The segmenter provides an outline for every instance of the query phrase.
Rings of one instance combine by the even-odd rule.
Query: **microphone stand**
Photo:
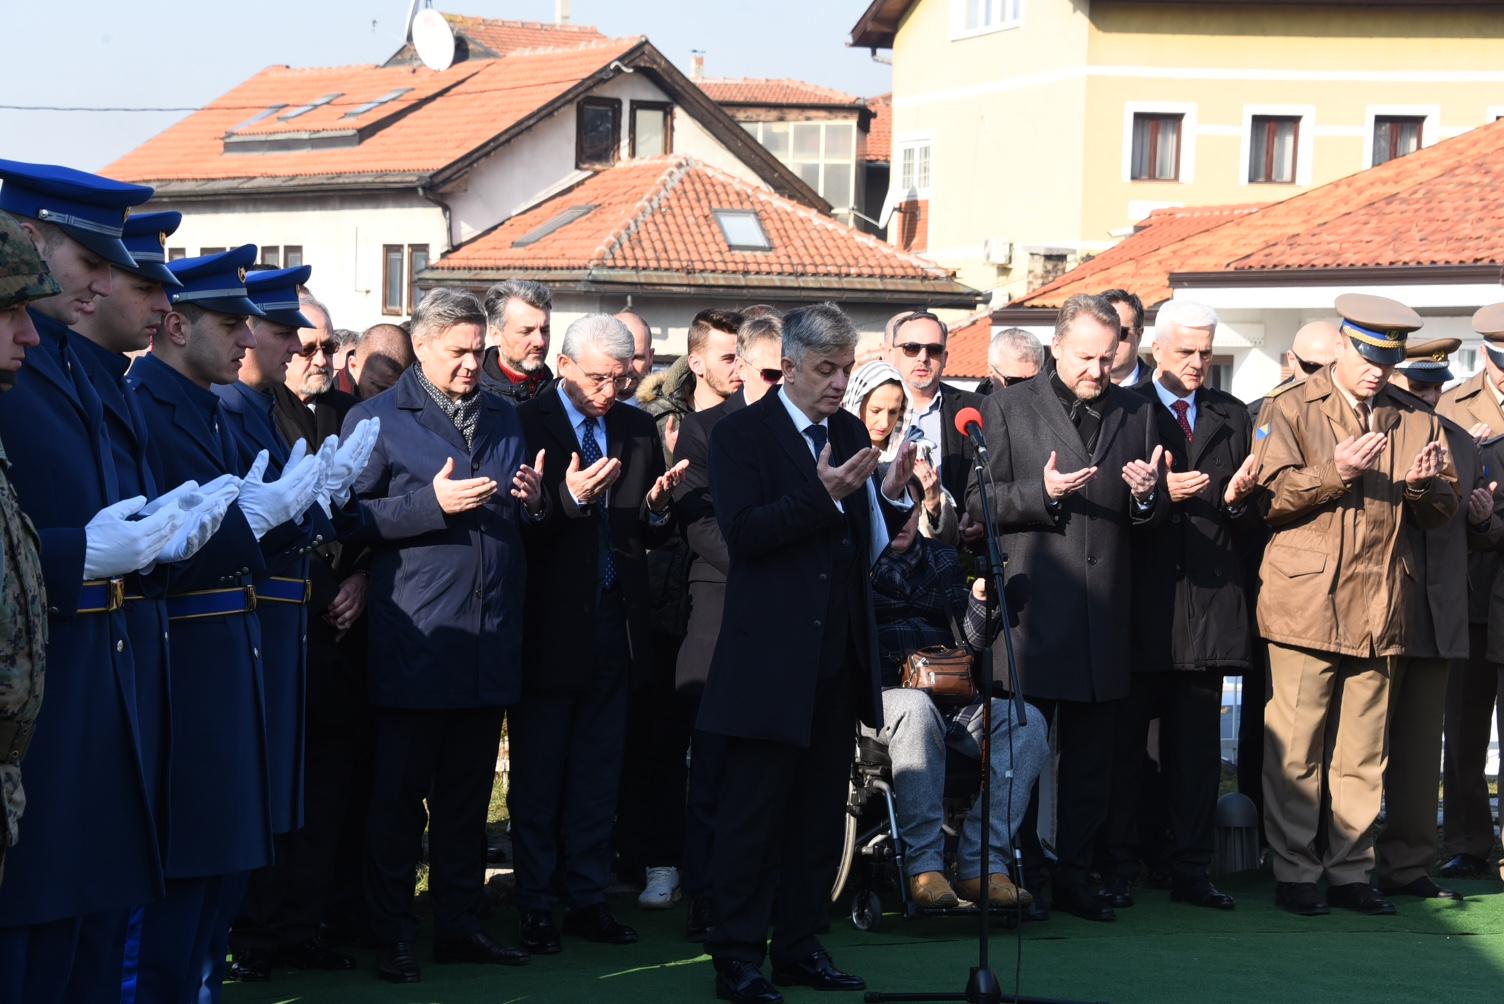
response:
[[[864,996],[865,1002],[920,1002],[961,1001],[978,1004],[1077,1004],[1068,1000],[1020,995],[1005,995],[989,963],[990,936],[989,897],[991,837],[991,766],[993,671],[992,644],[1001,636],[1007,660],[1014,716],[1019,727],[1026,723],[1022,676],[1012,643],[1009,609],[1003,587],[1007,556],[1001,552],[987,489],[993,483],[985,449],[972,450],[974,473],[983,489],[979,493],[988,552],[987,572],[989,637],[978,655],[983,731],[981,745],[981,805],[980,900],[978,904],[978,964],[970,968],[968,981],[963,992],[888,993],[868,991]],[[998,615],[994,625],[991,616],[995,610]],[[1010,755],[1010,786],[1013,759]],[[1022,906],[1014,907],[1021,916]]]

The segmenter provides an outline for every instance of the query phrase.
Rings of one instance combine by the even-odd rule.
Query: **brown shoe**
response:
[[[956,907],[959,903],[958,896],[942,872],[933,871],[911,876],[909,880],[910,899],[918,907],[927,909]]]
[[[1018,888],[1007,874],[996,873],[989,876],[988,891],[988,905],[1013,906],[1030,906],[1033,902],[1033,895],[1029,892]],[[957,884],[957,892],[965,899],[974,903],[980,901],[981,895],[980,877],[960,880]]]

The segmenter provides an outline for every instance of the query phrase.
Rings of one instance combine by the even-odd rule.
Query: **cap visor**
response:
[[[1453,379],[1453,375],[1449,368],[1435,368],[1415,369],[1401,368],[1400,372],[1412,383],[1425,384],[1443,384]]]
[[[182,283],[164,264],[156,262],[137,262],[134,267],[125,270],[150,281],[157,282],[170,289],[180,288]]]
[[[262,316],[272,323],[289,327],[300,328],[311,328],[316,326],[307,317],[297,310],[271,310],[263,312]]]
[[[1489,358],[1493,361],[1495,365],[1504,368],[1504,345],[1497,345],[1485,341],[1484,346]]]
[[[112,264],[127,269],[134,269],[137,265],[122,240],[101,234],[58,224],[59,228],[75,241]]]
[[[1406,357],[1405,348],[1401,346],[1393,348],[1385,348],[1371,345],[1365,342],[1350,338],[1350,344],[1367,360],[1377,365],[1392,366],[1404,361]]]
[[[203,310],[235,316],[264,317],[264,312],[246,296],[229,297],[182,301],[184,303],[191,304]]]

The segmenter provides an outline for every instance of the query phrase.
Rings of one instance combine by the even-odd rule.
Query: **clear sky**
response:
[[[204,105],[268,65],[330,66],[380,62],[402,45],[408,0],[263,0],[237,4],[215,0],[3,0],[0,16],[6,43],[0,62],[0,104],[137,108],[191,108]],[[867,50],[846,48],[845,41],[867,0],[572,0],[572,22],[593,25],[610,36],[645,35],[687,75],[693,49],[705,50],[707,76],[793,77],[867,96],[890,91],[890,67],[872,61]],[[183,111],[27,111],[0,109],[0,157],[97,170],[186,115]],[[435,0],[432,6],[447,12],[517,20],[553,21],[555,0]]]

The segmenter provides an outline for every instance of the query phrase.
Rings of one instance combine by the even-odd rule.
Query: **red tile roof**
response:
[[[814,105],[861,105],[861,99],[843,92],[802,81],[787,79],[719,78],[695,81],[707,95],[720,104],[779,105],[805,106]]]
[[[970,293],[952,280],[952,273],[787,199],[685,156],[671,156],[624,163],[596,174],[575,187],[513,217],[448,254],[431,266],[435,271],[581,271],[674,272],[697,276],[739,276],[756,285],[756,277],[793,276],[808,280],[831,279],[830,286],[854,279],[931,283],[944,291]],[[712,211],[719,208],[755,211],[772,247],[767,251],[730,251]],[[594,205],[595,209],[531,244],[514,248],[513,243],[569,208]]]
[[[410,66],[293,69],[283,66],[268,68],[108,166],[105,173],[118,179],[150,182],[352,174],[423,174],[437,171],[470,153],[643,43],[643,38],[592,41],[570,49],[516,52],[500,59],[461,62],[440,73]],[[338,91],[342,96],[330,105],[285,124],[302,128],[326,123],[325,128],[340,126],[339,116],[359,104],[406,85],[416,89],[372,113],[390,122],[355,145],[248,153],[224,152],[225,135],[254,115],[274,105],[296,106]],[[426,100],[443,87],[442,100]],[[276,128],[274,115],[265,128]],[[350,124],[368,127],[358,118]]]
[[[862,159],[869,162],[891,162],[892,94],[883,95],[868,99],[866,103],[871,115],[868,131],[863,142]]]
[[[1171,223],[1156,223],[1012,305],[1024,307],[1057,307],[1072,294],[1117,287],[1135,291],[1150,305],[1171,297],[1170,274],[1256,269],[1292,269],[1504,262],[1504,122],[1495,122],[1412,154],[1263,207],[1210,207]]]
[[[987,357],[992,335],[991,309],[974,314],[950,326],[948,336],[945,375],[946,379],[979,379],[988,374]]]
[[[604,40],[605,36],[594,26],[491,19],[444,13],[444,17],[457,34],[461,34],[499,55],[503,55],[524,49],[573,47],[578,44]]]

